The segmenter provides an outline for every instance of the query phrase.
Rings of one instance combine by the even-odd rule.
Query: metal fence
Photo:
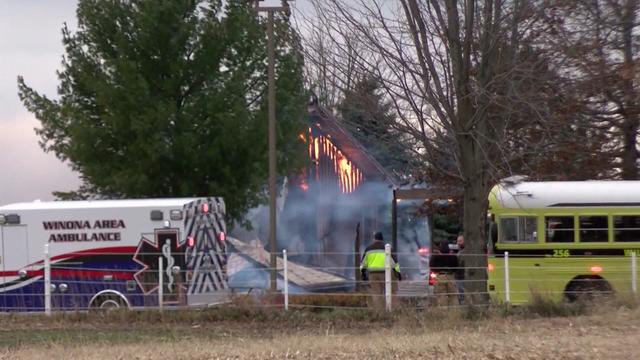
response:
[[[251,298],[250,306],[282,308],[286,311],[297,308],[356,308],[392,311],[400,307],[425,308],[438,307],[455,308],[467,305],[465,290],[476,280],[456,279],[452,273],[433,273],[428,271],[428,256],[413,254],[403,254],[417,257],[412,266],[402,266],[402,272],[416,275],[399,281],[394,277],[390,245],[385,246],[385,271],[362,282],[358,275],[359,266],[354,253],[321,253],[333,260],[341,256],[351,262],[344,261],[342,265],[302,265],[290,257],[300,257],[303,253],[278,252],[278,294],[269,293],[268,274],[272,269],[266,266],[267,262],[243,253],[239,259],[230,259],[225,269],[215,268],[216,262],[211,262],[212,268],[198,275],[182,261],[183,268],[174,265],[172,258],[151,254],[153,261],[113,268],[111,260],[118,255],[132,260],[133,254],[113,253],[87,254],[93,257],[90,261],[73,262],[50,257],[48,244],[44,250],[44,261],[30,265],[15,274],[5,274],[5,280],[0,289],[0,311],[41,312],[48,314],[58,311],[84,311],[94,308],[122,307],[133,309],[152,309],[159,310],[209,306]],[[519,263],[520,257],[505,252],[498,257],[492,255],[489,268],[482,267],[474,270],[488,271],[490,280],[484,295],[490,296],[494,302],[519,303],[536,291],[535,285],[555,285],[540,293],[558,299],[572,294],[565,285],[565,277],[554,277],[549,274],[571,274],[583,272],[589,277],[574,279],[578,291],[582,282],[587,283],[601,276],[613,285],[611,293],[633,295],[637,293],[637,261],[635,252],[626,257],[615,257],[576,256],[545,263],[543,267]],[[593,259],[591,269],[585,269],[583,264],[575,265],[577,259]],[[174,256],[186,256],[177,252]],[[466,256],[488,256],[464,254]]]

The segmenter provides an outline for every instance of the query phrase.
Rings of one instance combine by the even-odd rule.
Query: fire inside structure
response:
[[[306,177],[313,175],[313,180],[319,182],[321,177],[325,177],[325,174],[335,174],[337,178],[337,185],[343,194],[348,194],[354,192],[363,180],[363,175],[359,168],[352,163],[334,144],[331,139],[331,135],[321,135],[319,122],[313,127],[309,127],[308,136],[302,135],[305,142],[308,143],[309,155],[313,165],[309,169],[308,174],[304,174],[301,179],[301,188],[306,191],[309,186]],[[317,128],[317,131],[312,131]]]
[[[346,280],[357,278],[360,256],[364,248],[372,242],[374,232],[381,231],[390,244],[392,237],[392,208],[393,190],[398,188],[398,182],[340,123],[331,113],[312,102],[308,109],[308,127],[298,137],[307,144],[308,165],[298,172],[287,176],[278,199],[277,232],[278,254],[285,248],[288,252],[290,261],[301,266]],[[245,218],[253,224],[251,229],[235,227],[230,235],[239,240],[236,255],[243,258],[242,265],[233,266],[235,275],[230,276],[230,287],[258,289],[268,286],[263,260],[258,256],[248,256],[241,248],[246,244],[262,244],[263,251],[270,251],[267,245],[268,233],[268,208],[261,206],[248,212]],[[402,266],[417,273],[419,264],[418,249],[428,247],[430,236],[426,217],[411,213],[417,207],[405,200],[410,206],[400,207],[398,214],[398,257]],[[345,290],[345,285],[353,282],[343,282],[339,289],[335,284],[305,284],[303,291]],[[229,263],[234,263],[234,254]],[[410,276],[406,278],[414,278],[420,275]]]
[[[309,107],[309,128],[299,136],[306,142],[309,159],[308,167],[290,180],[288,191],[279,222],[279,247],[287,249],[292,255],[292,260],[318,267],[347,278],[356,277],[354,269],[358,267],[357,252],[361,252],[372,240],[372,234],[376,231],[381,231],[387,240],[391,240],[391,202],[394,188],[398,187],[398,182],[328,111],[312,103]],[[426,226],[422,238],[428,236]]]

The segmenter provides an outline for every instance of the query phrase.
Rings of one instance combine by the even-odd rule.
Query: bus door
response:
[[[19,271],[28,264],[28,254],[27,227],[23,225],[6,225],[0,227],[0,235],[1,241],[0,258],[2,273],[0,284],[1,289],[0,298],[0,307],[5,308],[23,308],[20,310],[35,310],[30,308],[33,304],[33,299],[26,299],[27,294],[17,294],[15,289],[20,281]],[[22,292],[22,290],[17,291]]]

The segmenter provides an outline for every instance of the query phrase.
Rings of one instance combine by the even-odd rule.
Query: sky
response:
[[[39,200],[53,200],[52,191],[60,190],[65,191],[76,189],[80,183],[78,175],[51,153],[44,153],[39,146],[34,129],[39,123],[23,106],[17,95],[17,76],[22,75],[28,84],[40,92],[55,97],[57,82],[56,71],[60,66],[63,49],[61,41],[61,27],[66,22],[72,30],[76,25],[75,14],[76,0],[0,0],[0,205],[18,202]]]
[[[80,184],[79,175],[71,170],[69,166],[56,158],[54,154],[44,152],[37,143],[39,139],[34,130],[39,124],[35,117],[25,109],[17,95],[17,76],[22,74],[27,84],[42,94],[55,98],[58,81],[56,72],[60,67],[63,52],[61,29],[65,21],[73,31],[77,22],[75,16],[77,0],[0,0],[0,206],[12,203],[37,200],[54,200],[52,192],[75,190]],[[277,5],[277,0],[266,0],[263,5]],[[304,4],[305,0],[299,0],[294,3],[295,9]]]

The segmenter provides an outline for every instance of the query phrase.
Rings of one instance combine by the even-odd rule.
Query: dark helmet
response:
[[[383,236],[381,232],[376,232],[374,235],[374,240],[379,241],[383,241]]]

